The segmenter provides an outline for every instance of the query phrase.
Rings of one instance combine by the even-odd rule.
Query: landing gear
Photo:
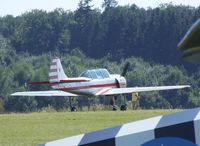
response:
[[[112,110],[115,111],[117,110],[117,105],[115,104],[116,98],[116,96],[112,96],[111,104],[112,106]],[[121,105],[120,110],[122,111],[126,111],[127,109],[126,98],[124,95],[124,104]]]
[[[127,109],[127,105],[125,104],[123,105],[121,105],[120,110],[122,111],[126,111]]]
[[[77,108],[76,107],[72,105],[73,97],[69,97],[70,108],[71,112],[76,112],[77,110]]]
[[[78,109],[74,106],[72,107],[71,108],[71,112],[76,112],[77,110]]]
[[[117,105],[113,105],[112,108],[113,111],[117,111]]]
[[[112,106],[112,110],[115,111],[117,110],[117,105],[115,103],[116,97],[114,96],[112,96],[112,100],[111,104]]]
[[[124,97],[124,103],[125,104],[121,105],[120,110],[122,111],[126,111],[127,110],[126,97],[125,95]]]

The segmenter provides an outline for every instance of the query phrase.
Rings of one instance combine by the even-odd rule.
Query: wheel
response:
[[[117,106],[115,105],[113,105],[112,110],[115,111],[117,110]]]
[[[77,110],[77,108],[73,106],[72,108],[71,106],[71,112],[76,112]]]
[[[125,105],[121,105],[120,110],[122,111],[126,111],[127,110],[127,106]]]

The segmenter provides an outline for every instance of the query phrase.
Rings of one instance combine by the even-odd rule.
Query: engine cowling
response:
[[[119,88],[123,88],[126,87],[126,79],[123,77],[121,76],[115,79],[117,84],[118,89]]]

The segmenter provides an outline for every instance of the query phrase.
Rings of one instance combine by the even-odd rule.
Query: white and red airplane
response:
[[[55,90],[45,91],[39,91],[21,92],[17,92],[10,95],[15,96],[67,96],[71,97],[76,96],[86,96],[90,95],[97,96],[112,96],[120,94],[125,94],[137,92],[155,91],[162,90],[177,89],[181,89],[191,87],[188,85],[167,86],[163,86],[141,87],[126,87],[126,80],[124,76],[125,76],[128,66],[128,64],[126,64],[125,68],[122,74],[123,75],[115,74],[111,74],[105,69],[98,69],[88,70],[81,73],[79,77],[73,78],[68,78],[64,72],[64,71],[59,58],[54,58],[56,59],[53,59],[50,66],[49,77],[49,81],[41,82],[33,82],[30,84],[46,84],[51,85],[51,87]]]

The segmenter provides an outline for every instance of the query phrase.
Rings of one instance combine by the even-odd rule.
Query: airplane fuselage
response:
[[[78,82],[66,83],[60,83],[52,85],[52,88],[58,90],[60,90],[76,94],[83,95],[100,95],[104,93],[110,89],[113,88],[119,88],[126,87],[126,82],[125,78],[119,75],[110,75],[110,77],[109,78],[99,79],[93,79],[89,81]],[[77,77],[76,80],[78,79]]]

